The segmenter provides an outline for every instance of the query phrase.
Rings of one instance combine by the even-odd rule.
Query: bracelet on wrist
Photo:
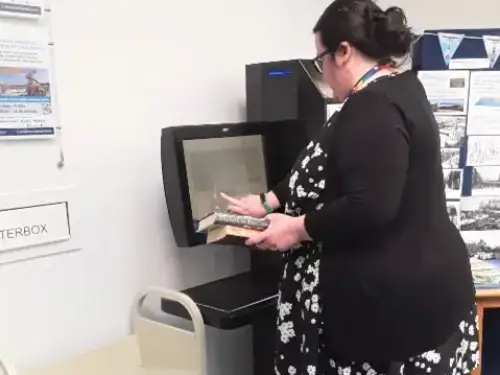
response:
[[[262,194],[259,194],[262,206],[263,206],[266,212],[266,214],[269,214],[273,212],[273,210],[269,203],[265,194],[264,193],[260,193]]]

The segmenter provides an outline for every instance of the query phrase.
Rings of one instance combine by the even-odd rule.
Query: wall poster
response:
[[[40,38],[34,39],[10,38],[0,35],[0,139],[52,138],[55,134],[55,117],[53,112],[52,89],[50,81],[50,52],[49,41]]]

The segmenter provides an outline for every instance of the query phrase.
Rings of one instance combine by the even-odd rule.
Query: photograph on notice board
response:
[[[445,187],[446,199],[456,199],[460,198],[462,192],[463,170],[461,169],[443,169]]]
[[[462,232],[462,237],[467,246],[469,252],[469,256],[474,258],[483,260],[500,259],[500,231],[469,231],[465,232]]]
[[[500,165],[500,136],[469,136],[467,143],[467,165],[472,166],[485,166]]]
[[[497,287],[500,283],[500,269],[497,262],[495,258],[493,258],[494,260],[486,258],[485,260],[475,257],[471,257],[470,262],[473,279],[475,285],[485,285]]]
[[[448,70],[446,71],[419,71],[418,76],[424,87],[429,101],[431,105],[433,112],[438,115],[467,115],[469,82],[470,74],[468,71],[454,70]]]
[[[466,129],[466,116],[448,116],[438,115],[435,116],[438,126],[440,136],[441,148],[458,148],[462,146],[464,141]]]
[[[434,113],[443,114],[448,114],[453,115],[459,113],[464,113],[465,111],[466,100],[463,98],[446,98],[448,99],[440,98],[432,98],[428,101],[430,101],[432,109]]]
[[[471,195],[476,196],[494,196],[498,195],[500,198],[500,166],[479,166],[473,168],[472,172]]]
[[[500,230],[500,197],[467,197],[460,200],[460,231],[477,231]]]
[[[460,157],[460,149],[458,148],[443,148],[441,149],[441,153],[442,165],[443,169],[455,169],[459,167]]]
[[[500,134],[500,71],[478,71],[471,73],[471,80],[469,106],[469,121],[467,131],[468,135],[496,135]]]
[[[447,201],[446,203],[448,215],[452,223],[458,228],[460,227],[460,202],[458,201]]]
[[[22,68],[0,67],[0,98],[41,97],[50,97],[50,81],[48,69]]]

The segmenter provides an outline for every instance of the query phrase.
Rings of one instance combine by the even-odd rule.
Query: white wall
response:
[[[248,253],[215,248],[179,249],[174,245],[164,200],[160,167],[160,128],[174,125],[243,120],[244,90],[244,65],[250,62],[314,56],[311,28],[329,0],[193,0],[189,1],[155,0],[52,0],[52,23],[56,45],[56,61],[61,120],[64,127],[64,144],[68,166],[73,172],[81,208],[81,228],[83,251],[0,267],[0,345],[23,367],[33,366],[84,350],[123,336],[128,330],[128,307],[135,293],[143,286],[151,284],[183,288],[238,272],[248,267]],[[500,4],[493,0],[475,0],[473,13],[468,1],[429,1],[399,0],[416,29],[446,27],[495,27]],[[222,333],[209,330],[213,374],[248,373],[250,336],[248,330]]]

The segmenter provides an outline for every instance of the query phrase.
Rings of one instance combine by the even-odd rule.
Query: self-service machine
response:
[[[246,65],[246,121],[241,123],[176,126],[162,129],[161,150],[163,181],[168,211],[173,234],[178,248],[204,245],[205,237],[196,232],[197,221],[214,206],[210,201],[217,192],[236,193],[258,192],[271,188],[287,175],[299,153],[339,106],[331,99],[332,95],[312,60],[292,60],[252,64]],[[251,271],[184,290],[198,305],[207,324],[223,329],[231,329],[250,324],[253,326],[253,339],[254,373],[260,375],[274,375],[273,357],[276,327],[276,298],[282,270],[281,253],[251,251]],[[186,316],[184,312],[166,301],[162,301],[162,311],[181,316]]]

